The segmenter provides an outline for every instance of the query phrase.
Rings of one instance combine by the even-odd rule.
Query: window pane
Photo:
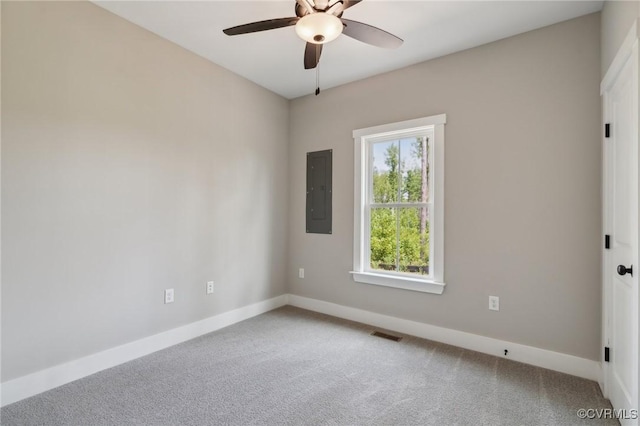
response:
[[[399,264],[399,271],[424,275],[429,275],[429,219],[428,208],[404,208],[399,210]]]
[[[373,189],[372,198],[374,203],[379,203],[398,202],[399,172],[399,144],[397,140],[395,141],[382,142],[372,144],[372,150],[373,158],[372,165],[373,169],[372,174],[372,179]]]
[[[372,269],[389,270],[397,270],[397,257],[398,253],[397,246],[397,230],[396,209],[392,208],[372,208],[371,213],[370,246],[370,261]]]
[[[402,189],[402,201],[409,202],[428,202],[429,196],[429,177],[428,138],[423,136],[419,137],[405,138],[400,140],[400,147],[399,145]]]

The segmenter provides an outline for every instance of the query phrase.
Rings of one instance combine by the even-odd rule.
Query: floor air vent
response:
[[[403,338],[401,337],[388,334],[379,331],[375,331],[371,334],[374,336],[390,340],[398,342],[399,341]]]

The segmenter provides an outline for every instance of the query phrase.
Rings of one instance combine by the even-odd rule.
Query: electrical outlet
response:
[[[304,279],[305,275],[305,273],[304,268],[300,268],[299,271],[299,278]]]
[[[498,311],[499,311],[499,297],[495,296],[489,296],[489,310]]]
[[[173,303],[174,301],[174,289],[166,289],[164,293],[164,303],[166,304]]]
[[[206,293],[209,294],[213,294],[214,292],[214,281],[208,281],[207,284],[206,289]]]

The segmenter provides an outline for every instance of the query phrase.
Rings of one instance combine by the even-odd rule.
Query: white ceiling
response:
[[[324,46],[320,66],[320,88],[329,88],[459,51],[601,10],[603,1],[388,1],[366,0],[345,11],[344,17],[379,27],[404,39],[404,43],[399,49],[390,50],[373,47],[342,35],[336,40]],[[295,0],[281,1],[95,1],[95,3],[108,10],[260,85],[289,99],[312,93],[315,89],[315,70],[303,70],[304,42],[298,38],[293,27],[231,37],[222,34],[224,28],[260,20],[293,16]]]

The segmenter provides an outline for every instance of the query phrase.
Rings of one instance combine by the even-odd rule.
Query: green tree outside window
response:
[[[429,214],[428,207],[403,206],[397,204],[408,203],[426,203],[429,198],[429,179],[428,138],[418,137],[411,140],[406,139],[382,143],[374,152],[372,180],[373,187],[372,202],[377,205],[371,209],[370,251],[371,267],[375,269],[424,274],[428,274],[429,258]],[[384,154],[384,163],[377,163],[376,154]],[[393,207],[379,206],[387,203],[394,203]]]

